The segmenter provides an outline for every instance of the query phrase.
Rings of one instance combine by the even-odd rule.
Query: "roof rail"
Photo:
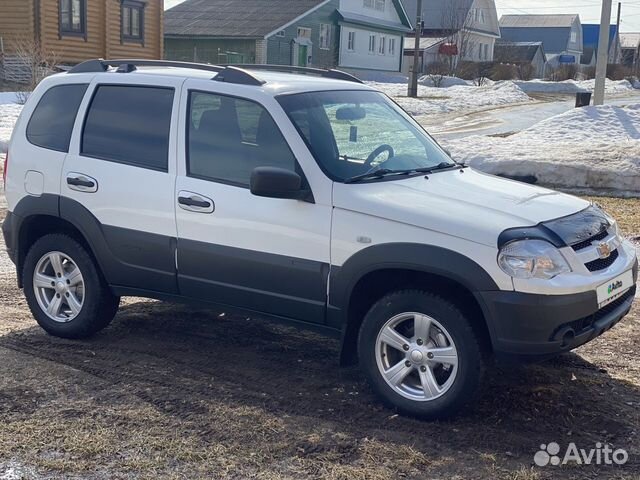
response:
[[[343,71],[332,69],[327,70],[318,68],[280,65],[262,64],[238,64],[236,65],[228,65],[234,67],[243,69],[290,73],[300,73],[304,74],[317,75],[322,77],[348,81],[358,83],[364,83],[363,81],[352,75]]]
[[[67,72],[71,74],[80,73],[88,73],[105,72],[110,67],[118,67],[118,71],[124,73],[128,73],[136,70],[136,67],[148,66],[165,67],[171,67],[195,69],[214,72],[218,73],[223,71],[226,67],[207,64],[175,61],[157,60],[131,59],[116,59],[112,60],[94,59],[80,63]]]

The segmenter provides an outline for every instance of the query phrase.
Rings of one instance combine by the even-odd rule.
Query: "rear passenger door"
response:
[[[331,182],[321,172],[286,116],[273,97],[261,93],[259,88],[189,79],[185,85],[181,118],[185,124],[180,130],[185,148],[179,148],[179,168],[175,196],[178,231],[178,275],[180,291],[183,295],[315,323],[324,323],[330,258]],[[313,202],[258,197],[251,194],[249,187],[252,170],[262,166],[277,167],[294,171],[301,175],[313,194]]]
[[[127,84],[126,74],[106,73],[99,76],[99,83],[93,84],[81,110],[87,113],[78,119],[61,179],[61,215],[77,223],[92,245],[109,283],[118,287],[140,289],[153,292],[177,293],[175,260],[176,230],[173,196],[175,181],[175,136],[178,120],[177,114],[182,80],[153,76],[153,85]]]

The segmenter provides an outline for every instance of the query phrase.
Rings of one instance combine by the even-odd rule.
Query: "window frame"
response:
[[[322,23],[321,22],[319,30],[319,49],[324,50],[330,50],[332,34],[332,29],[330,24]],[[323,29],[325,33],[323,37]]]
[[[376,51],[377,37],[375,34],[370,34],[369,37],[369,44],[368,53],[371,55],[375,55]]]
[[[386,43],[387,37],[383,35],[382,35],[378,43],[378,55],[386,55]]]
[[[85,42],[87,39],[87,0],[80,0],[80,30],[73,30],[73,0],[58,0],[58,28],[59,38],[66,37],[77,37],[84,38]],[[65,28],[63,25],[63,2],[64,2],[69,4],[68,13],[69,28]]]
[[[173,119],[176,110],[175,105],[175,96],[178,91],[175,87],[169,86],[149,84],[110,83],[98,83],[93,86],[93,90],[91,93],[91,97],[84,111],[84,116],[80,133],[78,147],[78,155],[81,157],[91,158],[103,161],[164,173],[169,173],[169,168],[171,161],[171,132],[173,125]],[[174,100],[171,106],[171,110],[169,136],[170,136],[167,148],[167,165],[165,168],[159,167],[154,167],[96,155],[84,153],[84,140],[86,127],[90,111],[100,87],[115,87],[144,88],[170,90],[174,92]]]
[[[26,127],[24,131],[24,135],[28,143],[33,146],[47,150],[62,153],[68,154],[71,147],[71,140],[72,140],[76,122],[80,113],[80,109],[89,89],[90,83],[64,83],[60,84],[54,85],[47,89],[38,100],[38,103],[31,113]],[[45,146],[32,141],[29,134],[29,129],[37,111],[47,94],[57,88],[66,87],[70,86],[75,86],[84,87],[84,92],[81,100],[77,108],[71,127],[69,138],[66,149],[61,149],[53,148],[49,146]]]
[[[348,32],[347,43],[347,51],[352,52],[356,51],[355,45],[356,47],[356,31],[350,31]]]
[[[389,55],[395,56],[396,52],[396,38],[392,37],[390,39],[389,37],[388,51]]]
[[[145,35],[145,11],[146,3],[140,0],[121,0],[120,11],[120,21],[121,43],[141,43],[144,47]],[[133,35],[133,17],[132,13],[134,10],[138,11],[139,31],[139,35]],[[124,14],[125,9],[129,9],[129,33],[125,33]]]
[[[220,184],[248,190],[251,188],[250,183],[246,184],[218,178],[212,178],[202,175],[192,174],[190,166],[191,162],[190,155],[190,139],[192,104],[192,94],[196,93],[228,98],[252,103],[263,109],[270,117],[284,141],[294,160],[294,172],[299,174],[302,180],[302,184],[304,188],[311,189],[303,170],[285,134],[278,124],[269,110],[264,104],[254,99],[235,95],[194,88],[188,88],[187,93],[184,150],[185,154],[184,177],[191,178],[216,184]]]

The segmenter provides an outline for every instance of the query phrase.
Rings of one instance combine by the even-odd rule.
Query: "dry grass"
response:
[[[640,476],[640,355],[640,309],[603,337],[577,352],[540,365],[504,369],[490,368],[482,396],[463,416],[448,422],[425,423],[401,417],[381,407],[356,369],[338,369],[336,341],[228,312],[196,309],[128,298],[112,326],[92,340],[73,342],[48,337],[35,326],[3,253],[0,259],[0,358],[4,372],[0,379],[0,478],[151,479],[290,479],[373,480],[399,479],[494,480],[601,479],[638,480]],[[632,463],[615,469],[586,467],[562,469],[533,467],[532,458],[541,443],[574,441],[583,448],[602,440],[630,450]],[[640,200],[597,199],[629,234],[640,234]]]

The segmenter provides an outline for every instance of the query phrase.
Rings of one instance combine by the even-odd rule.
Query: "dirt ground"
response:
[[[337,362],[338,342],[229,311],[200,309],[135,299],[126,300],[111,327],[89,341],[67,341],[48,336],[36,326],[17,287],[13,267],[0,245],[0,480],[35,478],[127,479],[131,478],[326,479],[494,479],[525,480],[562,479],[640,479],[640,304],[623,323],[586,347],[543,364],[523,367],[490,367],[481,398],[459,418],[446,422],[427,423],[401,417],[380,406],[356,368],[340,369]],[[534,467],[533,458],[541,445],[556,441],[564,450],[571,441],[588,451],[601,441],[626,450],[631,455],[626,466]],[[628,234],[640,237],[640,200],[598,199],[618,218]],[[0,219],[6,212],[0,204]]]

